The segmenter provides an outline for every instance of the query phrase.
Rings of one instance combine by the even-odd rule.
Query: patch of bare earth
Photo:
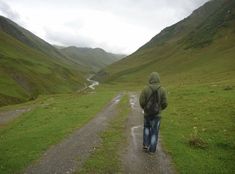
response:
[[[72,173],[79,170],[86,160],[99,144],[101,141],[99,134],[104,131],[108,124],[108,121],[114,116],[115,116],[117,104],[120,100],[121,95],[118,95],[93,119],[83,127],[74,132],[71,136],[67,138],[60,143],[55,145],[45,152],[45,154],[39,160],[35,162],[25,170],[25,174],[67,174]]]
[[[158,143],[157,150],[155,154],[151,154],[151,155],[147,153],[142,150],[143,130],[143,116],[141,108],[139,106],[138,102],[138,98],[136,94],[131,94],[130,97],[130,104],[132,108],[132,112],[128,120],[127,127],[128,127],[127,131],[129,142],[128,147],[124,150],[123,155],[123,159],[124,173],[131,174],[171,174],[175,173],[173,167],[172,167],[170,158],[163,150],[161,144],[161,139]]]

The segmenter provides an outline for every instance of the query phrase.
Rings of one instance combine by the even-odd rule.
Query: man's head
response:
[[[150,75],[149,80],[149,84],[160,83],[160,77],[158,73],[156,72],[152,72]]]

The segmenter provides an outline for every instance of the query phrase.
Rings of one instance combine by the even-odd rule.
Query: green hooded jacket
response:
[[[168,104],[167,101],[166,91],[160,84],[160,78],[158,73],[156,72],[152,72],[150,75],[149,79],[149,83],[142,91],[140,95],[139,102],[142,109],[144,109],[150,96],[152,95],[152,88],[154,91],[158,89],[159,90],[160,98],[160,104],[161,108],[160,112],[166,108]],[[146,112],[145,115],[146,116],[147,116]]]

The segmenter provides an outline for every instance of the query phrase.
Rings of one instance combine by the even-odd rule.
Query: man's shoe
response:
[[[146,153],[148,150],[148,146],[144,145],[143,148],[143,149]]]

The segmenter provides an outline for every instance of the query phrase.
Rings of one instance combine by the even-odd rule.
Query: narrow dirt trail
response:
[[[1,111],[0,114],[0,125],[4,125],[8,123],[21,115],[26,112],[32,111],[31,110],[30,106],[29,108],[23,108],[17,109],[6,111]]]
[[[125,150],[123,155],[123,159],[124,173],[131,174],[170,174],[175,173],[171,166],[171,162],[169,156],[165,153],[164,152],[161,146],[161,142],[158,143],[158,145],[157,150],[155,154],[151,155],[147,153],[143,152],[142,148],[143,130],[143,115],[138,103],[138,98],[136,94],[131,94],[130,97],[130,103],[132,110],[132,112],[130,116],[127,124],[128,126],[127,132],[129,141],[129,145],[128,146]]]
[[[64,140],[59,144],[55,145],[45,152],[45,153],[41,158],[26,169],[24,173],[29,174],[67,174],[72,173],[79,170],[89,156],[91,152],[95,150],[94,147],[96,147],[101,141],[99,134],[101,132],[106,128],[110,119],[115,115],[116,111],[116,107],[119,102],[122,95],[118,95],[93,119],[83,127],[74,132],[71,136]]]

